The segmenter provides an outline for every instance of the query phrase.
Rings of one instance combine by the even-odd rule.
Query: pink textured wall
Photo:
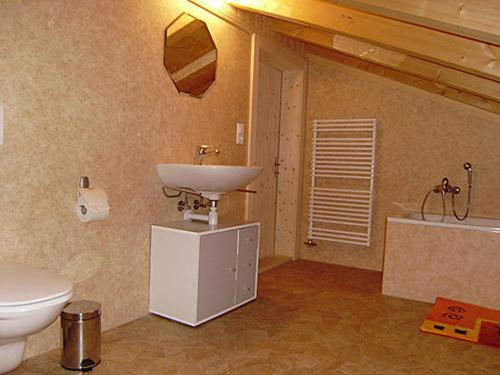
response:
[[[202,11],[186,1],[82,0],[31,1],[3,0],[0,4],[0,100],[5,112],[5,144],[0,147],[0,262],[21,264],[50,269],[69,276],[75,283],[75,299],[95,299],[103,304],[103,329],[121,324],[146,314],[148,305],[149,224],[181,218],[175,207],[177,200],[166,200],[161,193],[161,184],[153,167],[160,162],[192,162],[195,146],[201,143],[217,143],[223,151],[216,164],[245,164],[246,146],[234,145],[234,125],[237,121],[246,122],[248,111],[250,40],[248,35]],[[164,28],[183,11],[187,11],[207,22],[219,51],[217,81],[202,100],[179,95],[163,67]],[[90,176],[92,184],[107,191],[112,209],[107,221],[81,224],[74,214],[76,188],[80,174]],[[59,343],[58,330],[55,326],[29,339],[28,356],[56,347]],[[226,196],[220,206],[222,216],[239,218],[243,216],[244,195]]]
[[[462,165],[466,160],[474,166],[474,182],[472,215],[477,216],[500,218],[500,200],[497,195],[500,182],[500,116],[482,113],[470,107],[445,99],[363,72],[313,57],[309,69],[308,108],[306,139],[302,228],[301,235],[305,241],[307,222],[307,208],[310,180],[310,167],[312,120],[318,118],[369,118],[376,117],[378,121],[375,192],[372,244],[370,248],[320,241],[317,248],[301,248],[301,258],[381,271],[384,249],[385,218],[389,216],[402,216],[419,210],[422,200],[429,189],[440,183],[443,176],[448,176],[452,185],[459,185],[466,191],[467,177]],[[433,196],[428,208],[430,212],[438,212],[440,208],[438,198]],[[463,213],[465,193],[457,198],[458,209]]]

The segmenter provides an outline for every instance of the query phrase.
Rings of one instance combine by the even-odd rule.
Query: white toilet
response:
[[[42,330],[55,321],[72,296],[73,292],[73,283],[67,278],[52,272],[18,265],[0,265],[0,374],[13,370],[20,364],[23,358],[27,337]]]

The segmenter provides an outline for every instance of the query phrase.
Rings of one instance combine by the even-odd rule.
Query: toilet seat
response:
[[[4,312],[23,311],[28,310],[35,305],[38,309],[44,305],[51,305],[60,300],[68,299],[72,294],[73,284],[68,278],[49,271],[18,265],[0,265],[0,312]]]
[[[0,318],[6,318],[4,317],[14,316],[20,313],[28,313],[32,311],[39,310],[56,305],[62,303],[66,304],[70,300],[73,295],[73,291],[68,292],[68,293],[58,297],[46,300],[33,303],[17,305],[2,306],[0,303]]]
[[[22,361],[28,337],[44,329],[50,325],[57,319],[64,307],[70,299],[73,293],[73,284],[69,279],[49,271],[31,268],[19,265],[0,265],[0,373],[6,373],[18,367]]]

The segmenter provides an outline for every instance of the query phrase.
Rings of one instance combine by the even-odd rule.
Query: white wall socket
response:
[[[237,123],[236,130],[236,144],[244,144],[245,125],[246,124],[241,123]]]

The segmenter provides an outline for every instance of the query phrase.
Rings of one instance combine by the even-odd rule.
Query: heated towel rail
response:
[[[309,215],[308,238],[307,244],[315,244],[315,240],[322,240],[369,246],[371,234],[375,159],[376,119],[345,119],[341,120],[313,120],[312,156],[311,165],[311,187],[309,201]]]

